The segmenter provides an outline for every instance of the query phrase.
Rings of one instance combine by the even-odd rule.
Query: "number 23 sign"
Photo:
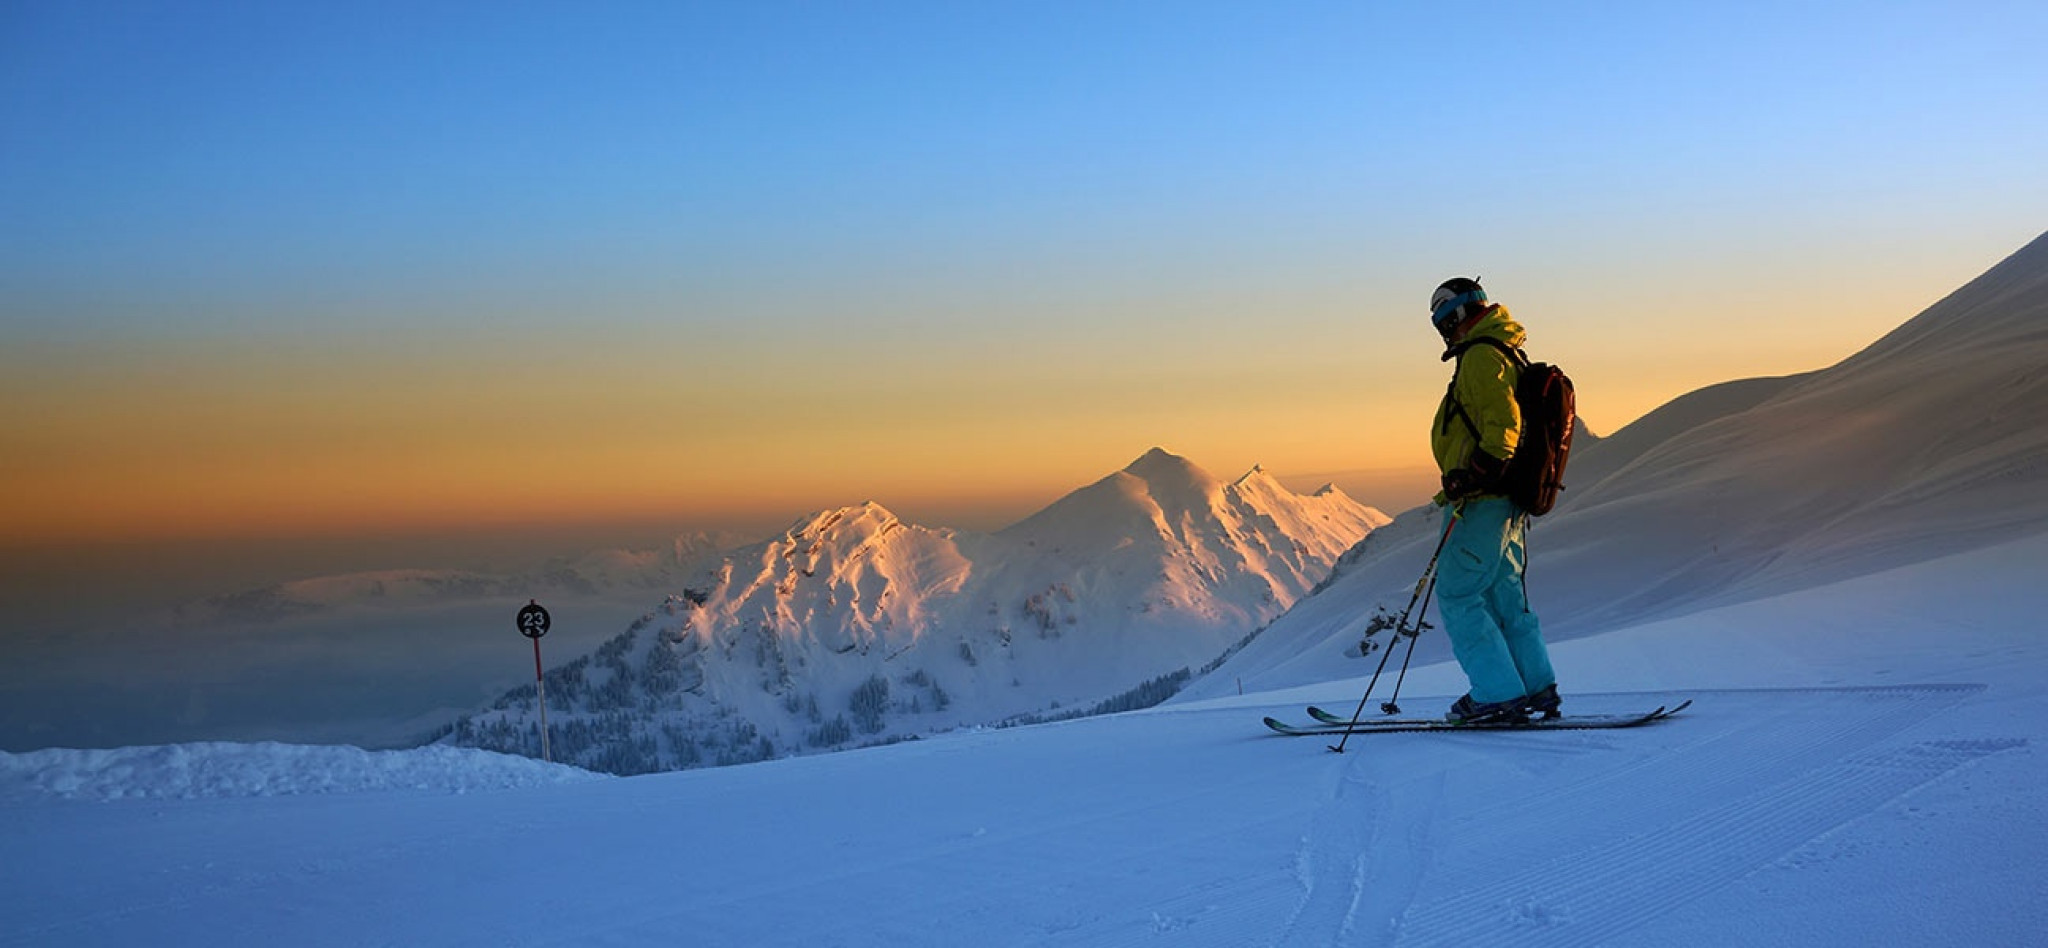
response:
[[[530,601],[529,605],[520,610],[517,616],[518,628],[522,635],[537,640],[547,633],[551,624],[551,618],[547,610],[535,601]]]

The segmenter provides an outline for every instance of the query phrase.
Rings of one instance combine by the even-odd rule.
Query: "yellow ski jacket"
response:
[[[1469,347],[1457,358],[1454,378],[1436,413],[1432,429],[1432,449],[1441,473],[1470,466],[1468,462],[1475,448],[1501,460],[1512,457],[1521,437],[1522,417],[1514,395],[1521,371],[1504,353],[1483,343]],[[1495,304],[1464,337],[1466,342],[1484,335],[1518,348],[1525,343],[1527,334],[1505,307]],[[1441,492],[1435,499],[1440,506],[1448,501]],[[1452,354],[1447,350],[1443,359],[1452,360]]]

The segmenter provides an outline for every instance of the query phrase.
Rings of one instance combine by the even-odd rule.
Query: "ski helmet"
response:
[[[1431,321],[1440,334],[1448,336],[1452,328],[1462,321],[1466,306],[1488,302],[1487,294],[1475,278],[1454,277],[1441,284],[1434,292],[1431,299]]]

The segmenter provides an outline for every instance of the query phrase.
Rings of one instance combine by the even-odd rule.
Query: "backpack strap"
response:
[[[1443,355],[1440,361],[1454,361],[1453,376],[1448,386],[1446,399],[1451,406],[1444,423],[1447,430],[1452,414],[1463,421],[1477,442],[1482,437],[1476,422],[1464,408],[1456,395],[1457,366],[1462,365],[1462,355],[1476,346],[1487,346],[1498,350],[1519,370],[1526,371],[1531,364],[1522,350],[1494,337],[1478,336],[1449,347]]]
[[[1487,346],[1499,351],[1519,369],[1526,369],[1531,364],[1525,353],[1518,347],[1512,346],[1500,339],[1488,336],[1476,336],[1448,348],[1441,358],[1442,361],[1451,361],[1460,358],[1464,352],[1478,346]]]

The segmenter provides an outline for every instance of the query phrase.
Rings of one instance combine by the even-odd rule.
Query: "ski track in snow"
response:
[[[1394,787],[1372,783],[1357,772],[1359,768],[1347,767],[1332,798],[1316,811],[1299,858],[1304,897],[1287,922],[1275,948],[1331,944],[1334,930],[1337,942],[1381,942],[1393,929],[1380,921],[1393,919],[1415,894],[1417,878],[1402,867],[1415,865],[1428,851],[1445,774],[1429,773]]]
[[[1234,933],[1211,931],[1201,944],[1461,946],[1502,942],[1534,946],[1625,943],[1627,933],[1763,867],[1785,860],[1831,833],[1984,756],[2028,746],[2025,738],[1916,741],[1902,735],[1921,722],[1984,690],[1982,685],[1939,685],[1686,691],[1699,705],[1669,722],[1634,731],[1536,734],[1385,734],[1355,740],[1324,800],[1310,818],[1295,860],[1300,897],[1273,941],[1251,929]],[[1577,695],[1576,704],[1629,707],[1653,696]],[[1569,836],[1554,830],[1559,807],[1601,814],[1600,820],[1573,819]],[[1520,754],[1498,755],[1500,741],[1515,741]]]
[[[1489,817],[1487,839],[1447,838],[1425,876],[1425,897],[1402,913],[1393,945],[1470,945],[1512,935],[1519,946],[1604,944],[1677,907],[1755,870],[1981,756],[2024,745],[2025,740],[1886,743],[1911,726],[1981,689],[1975,686],[1905,686],[1891,688],[1690,693],[1709,709],[1735,701],[1768,701],[1778,716],[1761,725],[1754,716],[1735,716],[1746,724],[1721,725],[1710,710],[1661,725],[1670,736],[1697,736],[1624,765],[1550,787],[1531,774],[1520,801]],[[1566,840],[1545,832],[1545,815],[1561,805],[1587,807],[1602,814],[1603,822]],[[1514,788],[1488,787],[1463,795],[1469,807]],[[1493,876],[1498,882],[1457,883]]]

